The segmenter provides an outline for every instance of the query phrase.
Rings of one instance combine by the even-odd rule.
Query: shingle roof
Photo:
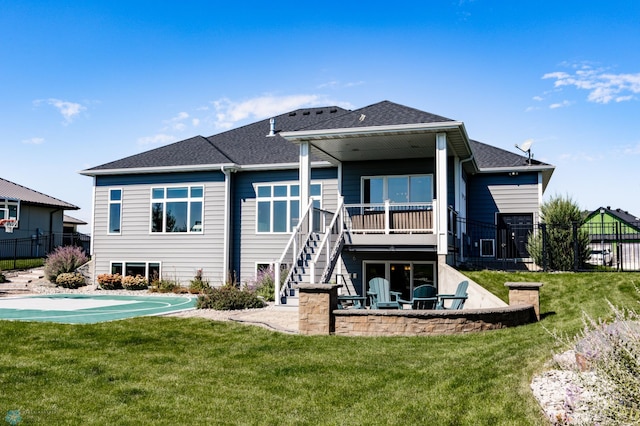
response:
[[[186,166],[234,164],[239,165],[284,164],[298,163],[299,157],[299,147],[281,137],[278,133],[305,130],[335,129],[425,123],[446,123],[454,120],[387,101],[383,101],[351,112],[338,107],[306,108],[275,116],[276,136],[269,137],[270,124],[269,118],[208,137],[197,136],[101,165],[86,170],[82,173],[90,175],[92,171],[98,171],[118,169],[138,169]],[[470,144],[476,163],[480,169],[519,167],[527,165],[526,157],[470,139]],[[553,167],[548,164],[532,159],[532,165]]]
[[[331,119],[305,128],[305,130],[315,130],[365,127],[378,126],[383,126],[407,124],[449,122],[453,120],[409,107],[388,101],[384,101],[359,109],[351,111]]]
[[[640,221],[640,217],[631,214],[627,211],[623,210],[619,208],[615,209],[611,209],[611,207],[600,207],[589,214],[588,217],[591,217],[600,214],[600,210],[603,209],[609,214],[620,219],[621,220],[629,224],[634,224],[637,226]]]
[[[66,210],[78,210],[79,207],[50,196],[15,183],[2,178],[0,178],[0,199],[16,199],[31,204],[36,204],[46,206],[60,207]]]
[[[88,169],[84,172],[117,169],[144,168],[184,166],[228,164],[232,163],[243,165],[291,163],[298,163],[299,148],[276,134],[283,131],[293,131],[327,119],[331,115],[343,114],[345,110],[338,107],[301,109],[280,115],[275,117],[276,136],[268,137],[270,129],[270,119],[263,120],[205,138],[198,136]]]
[[[528,165],[528,158],[519,154],[513,153],[497,147],[473,140],[470,140],[470,144],[476,163],[480,169],[504,168],[515,167],[522,167]],[[532,158],[531,163],[532,166],[550,166],[549,164],[533,159]]]

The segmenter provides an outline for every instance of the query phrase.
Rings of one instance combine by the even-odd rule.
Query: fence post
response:
[[[574,257],[574,271],[578,271],[580,265],[579,262],[579,254],[578,233],[578,223],[575,221],[573,221],[572,224],[573,239]]]
[[[547,239],[546,224],[541,222],[540,226],[542,233],[542,259],[543,263],[542,267],[545,272],[548,270],[547,249]]]
[[[18,238],[14,239],[14,249],[13,264],[13,268],[14,270],[17,269],[17,256]]]

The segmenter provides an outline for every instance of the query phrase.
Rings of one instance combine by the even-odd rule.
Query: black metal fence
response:
[[[461,238],[454,239],[456,262],[473,268],[515,270],[555,270],[554,265],[559,264],[557,257],[570,257],[569,266],[562,269],[576,271],[640,271],[640,223],[573,223],[569,226],[562,226],[547,224],[535,224],[524,220],[517,222],[498,225],[468,221],[459,218],[458,222]],[[533,238],[538,245],[538,257],[529,252],[529,243]]]
[[[65,246],[69,245],[81,247],[89,255],[91,237],[87,235],[79,233],[65,233],[63,234],[48,234],[36,236],[29,238],[18,238],[14,239],[0,240],[0,261],[2,261],[3,269],[16,269],[18,260],[27,259],[44,258],[59,246]]]

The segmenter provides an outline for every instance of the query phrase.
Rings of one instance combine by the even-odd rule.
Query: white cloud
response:
[[[24,144],[28,144],[37,145],[41,144],[45,142],[45,140],[44,138],[34,137],[33,138],[22,140],[23,145]]]
[[[565,87],[574,87],[580,90],[585,90],[589,93],[587,99],[591,102],[606,104],[613,101],[618,102],[629,101],[637,97],[634,95],[640,94],[640,73],[631,74],[627,73],[619,74],[615,74],[608,72],[603,68],[595,68],[587,64],[579,64],[571,67],[577,70],[572,74],[564,72],[555,72],[544,74],[542,79],[555,79],[554,87],[561,89]]]
[[[176,139],[174,136],[162,133],[151,136],[142,137],[137,140],[138,145],[164,144],[175,141]]]
[[[45,104],[50,105],[54,107],[58,110],[65,120],[64,124],[68,124],[72,122],[75,116],[76,116],[86,109],[86,107],[78,103],[66,101],[54,98],[50,98],[45,100],[34,100],[34,105],[38,106],[44,103]]]
[[[566,100],[562,101],[563,102],[551,104],[549,107],[550,109],[554,109],[566,107],[570,106],[572,103]]]
[[[535,96],[534,95],[533,100],[537,101],[541,101],[545,99],[544,98],[540,96]]]
[[[192,120],[192,124],[195,128],[196,127],[200,124],[200,119],[198,118],[193,118]]]
[[[222,98],[212,102],[215,112],[213,121],[216,128],[223,129],[229,129],[239,122],[248,119],[259,120],[274,116],[288,111],[306,107],[312,107],[341,104],[340,106],[351,108],[350,104],[334,102],[322,95],[308,94],[297,94],[299,95],[279,96],[267,95],[253,98],[242,101],[233,101],[227,98]]]
[[[166,131],[170,130],[181,131],[185,130],[186,126],[183,122],[190,117],[188,113],[184,112],[179,112],[176,116],[163,122],[167,125],[162,129]]]

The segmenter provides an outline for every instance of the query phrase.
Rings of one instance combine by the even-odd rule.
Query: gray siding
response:
[[[256,228],[257,215],[256,210],[256,185],[262,183],[298,183],[298,170],[289,170],[287,171],[252,172],[245,172],[234,175],[233,232],[233,256],[232,269],[240,282],[250,282],[255,276],[256,263],[271,263],[276,261],[281,255],[291,235],[290,233],[275,233],[267,234],[257,233]],[[313,184],[321,183],[323,192],[322,207],[326,210],[335,211],[337,204],[337,169],[313,169],[311,176]]]
[[[222,284],[224,280],[222,276],[223,266],[224,182],[221,174],[213,174],[209,182],[189,181],[187,174],[182,174],[180,184],[204,185],[204,201],[203,234],[172,233],[150,233],[150,213],[151,187],[166,185],[161,179],[147,177],[148,182],[134,183],[122,178],[117,182],[124,185],[107,186],[104,181],[95,188],[95,212],[93,236],[95,275],[110,272],[110,262],[161,262],[161,276],[166,279],[175,279],[186,285],[193,277],[198,269],[203,269],[204,277],[214,285]],[[110,188],[122,188],[122,222],[120,235],[108,235],[108,197]]]

